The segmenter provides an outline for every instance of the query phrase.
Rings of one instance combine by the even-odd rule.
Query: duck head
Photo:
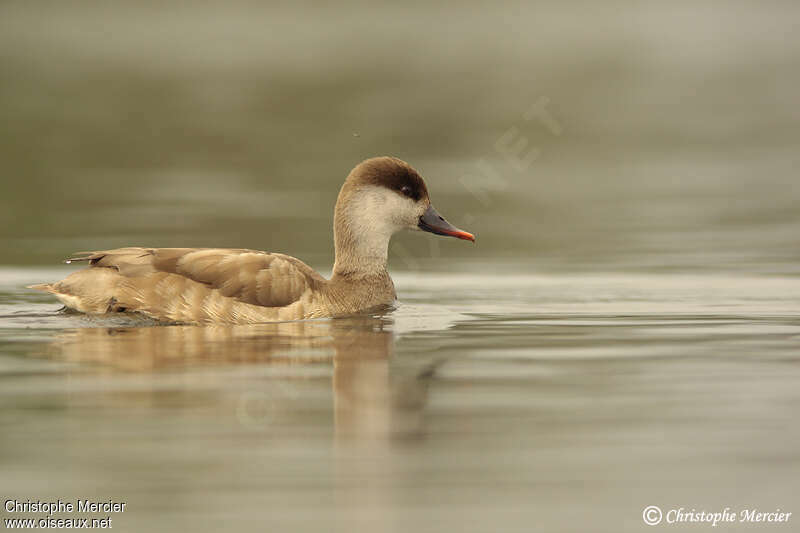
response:
[[[337,258],[334,273],[340,266],[352,271],[353,263],[359,263],[363,266],[374,268],[377,263],[385,268],[389,240],[394,233],[405,229],[428,232],[444,236],[450,236],[475,242],[475,238],[472,234],[457,228],[446,221],[433,207],[424,180],[408,163],[393,157],[378,157],[364,160],[351,171],[340,191],[335,210],[334,231]]]

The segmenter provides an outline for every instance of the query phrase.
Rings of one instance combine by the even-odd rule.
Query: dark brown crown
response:
[[[384,156],[368,159],[356,166],[351,174],[351,178],[359,183],[384,187],[417,201],[428,197],[428,192],[422,177],[407,163],[395,157]]]

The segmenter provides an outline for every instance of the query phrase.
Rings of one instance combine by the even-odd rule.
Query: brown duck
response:
[[[390,305],[397,299],[394,286],[387,270],[388,245],[392,234],[404,229],[418,230],[474,241],[474,236],[451,225],[433,209],[424,180],[408,163],[394,157],[377,157],[362,162],[351,171],[340,191],[335,208],[334,221],[335,262],[331,279],[326,279],[300,260],[283,254],[243,249],[161,248],[134,247],[79,253],[65,262],[88,261],[88,266],[55,283],[29,287],[53,293],[66,307],[85,313],[137,312],[159,320],[186,323],[252,323],[350,315]]]

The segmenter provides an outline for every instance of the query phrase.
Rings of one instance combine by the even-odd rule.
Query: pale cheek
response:
[[[418,229],[418,225],[420,217],[424,214],[425,206],[419,206],[415,204],[410,210],[410,215],[407,221],[408,226],[413,229]]]
[[[384,201],[381,207],[384,216],[388,217],[392,224],[399,229],[406,228],[413,217],[414,210],[408,201],[390,192],[394,196],[384,197]]]
[[[359,217],[364,221],[365,225],[373,231],[387,231],[392,232],[404,229],[412,229],[417,227],[419,217],[424,210],[411,200],[400,196],[393,192],[383,189],[373,189],[365,192],[361,201],[354,205],[361,204],[361,213]]]

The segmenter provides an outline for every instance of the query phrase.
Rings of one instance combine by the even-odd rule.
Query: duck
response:
[[[333,230],[335,257],[331,278],[327,279],[300,260],[285,254],[245,249],[127,247],[101,251],[79,252],[66,259],[66,263],[88,263],[59,282],[32,285],[27,287],[52,294],[68,309],[88,314],[135,313],[163,322],[191,324],[215,323],[246,324],[351,316],[393,307],[397,298],[395,288],[387,269],[388,248],[391,237],[401,230],[421,231],[475,242],[475,236],[450,224],[433,206],[424,180],[412,166],[397,157],[383,156],[364,160],[353,168],[342,185],[335,205]]]

